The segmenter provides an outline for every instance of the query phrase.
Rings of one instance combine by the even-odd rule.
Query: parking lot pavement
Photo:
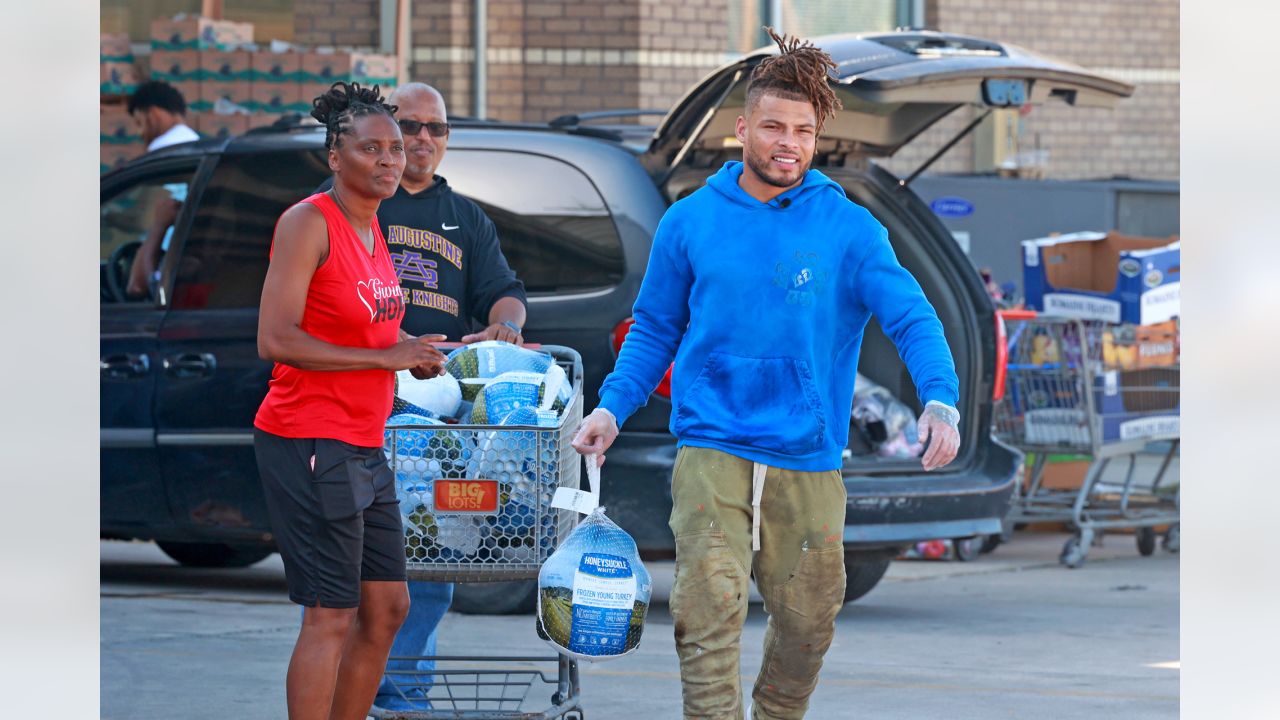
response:
[[[839,614],[835,639],[810,706],[809,718],[1065,718],[1116,719],[1176,718],[1178,713],[1178,557],[1163,552],[1139,558],[1130,535],[1108,535],[1083,568],[1071,571],[1056,564],[1063,534],[1019,533],[1012,542],[973,562],[895,562],[880,587]],[[150,544],[107,542],[101,544],[101,717],[107,720],[162,718],[273,720],[284,717],[283,677],[297,628],[298,610],[285,599],[282,567],[277,555],[247,570],[224,571],[179,569]],[[671,563],[648,563],[656,586],[642,647],[623,659],[582,666],[583,705],[591,719],[680,718],[679,677],[668,609]],[[440,653],[465,655],[547,653],[528,617],[474,617],[450,613],[442,623]],[[752,606],[743,636],[743,684],[748,690],[759,665],[766,616],[757,600]],[[531,710],[549,707],[545,695],[531,698]]]

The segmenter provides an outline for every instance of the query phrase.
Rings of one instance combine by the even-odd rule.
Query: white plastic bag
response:
[[[590,493],[564,488],[558,490],[552,507],[576,510],[588,515],[545,562],[540,570],[536,621],[538,634],[560,652],[577,658],[595,661],[616,658],[634,651],[639,646],[652,589],[651,578],[640,559],[634,539],[605,516],[605,508],[598,506],[600,483],[596,456],[586,456]]]

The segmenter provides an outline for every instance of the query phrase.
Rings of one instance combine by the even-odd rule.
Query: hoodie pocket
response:
[[[700,373],[690,387],[676,412],[673,428],[677,437],[713,440],[790,455],[809,454],[822,448],[825,438],[825,422],[822,404],[807,362],[792,358],[752,358],[713,352],[708,357]]]

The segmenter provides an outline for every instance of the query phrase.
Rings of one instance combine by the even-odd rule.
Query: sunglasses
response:
[[[444,137],[448,136],[451,128],[450,124],[446,122],[421,122],[409,119],[398,119],[398,124],[405,136],[416,136],[425,127],[428,133],[432,137]]]

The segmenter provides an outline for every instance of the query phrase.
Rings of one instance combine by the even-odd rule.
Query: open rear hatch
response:
[[[969,37],[925,31],[863,35],[845,34],[813,38],[814,44],[831,54],[837,65],[831,82],[844,107],[824,128],[813,164],[821,166],[834,156],[887,157],[962,105],[990,108],[1017,107],[1060,101],[1078,107],[1109,107],[1133,93],[1133,86],[1092,72],[1075,65],[1041,56],[1014,46]],[[744,110],[746,87],[751,70],[778,50],[767,46],[718,69],[687,93],[661,122],[642,161],[662,186],[681,165],[701,166],[723,156],[726,150],[739,147],[734,131],[735,120]]]

